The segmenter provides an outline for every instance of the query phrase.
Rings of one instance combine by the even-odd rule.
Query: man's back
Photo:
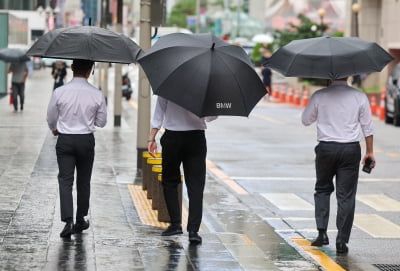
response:
[[[365,133],[371,125],[372,120],[369,106],[369,102],[365,94],[347,85],[346,81],[335,81],[328,87],[320,90],[314,93],[310,100],[310,104],[304,111],[302,117],[303,124],[308,125],[316,121],[317,123],[318,141],[354,142],[360,140],[360,125]]]
[[[12,82],[19,83],[23,83],[25,75],[25,72],[26,74],[28,68],[27,67],[26,62],[16,62],[11,64],[10,69],[12,72]]]

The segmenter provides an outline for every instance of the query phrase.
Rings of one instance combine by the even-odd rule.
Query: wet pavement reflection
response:
[[[27,84],[27,95],[30,101],[23,113],[12,113],[5,99],[0,99],[0,114],[2,121],[0,125],[0,202],[0,270],[12,271],[37,270],[68,270],[81,271],[104,270],[195,271],[282,270],[308,271],[319,270],[315,264],[301,255],[285,240],[276,233],[273,228],[245,203],[258,200],[250,195],[236,196],[216,177],[208,174],[204,200],[204,220],[200,233],[204,242],[197,246],[190,246],[186,232],[182,235],[168,238],[160,236],[162,229],[155,226],[143,224],[134,205],[128,190],[128,184],[140,184],[140,174],[136,170],[137,149],[133,141],[136,137],[135,112],[130,109],[120,128],[114,128],[111,124],[96,132],[96,154],[91,187],[90,228],[81,234],[77,234],[66,240],[60,238],[59,234],[64,225],[60,220],[55,146],[56,140],[48,130],[45,120],[47,102],[51,93],[52,80],[45,71],[39,71]],[[111,116],[113,103],[109,103]]]

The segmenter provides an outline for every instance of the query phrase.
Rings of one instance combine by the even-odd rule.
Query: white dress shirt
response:
[[[101,91],[93,86],[84,78],[78,77],[74,77],[70,82],[54,90],[48,106],[47,117],[48,126],[52,131],[56,130],[62,134],[87,134],[95,132],[95,126],[100,127],[105,127],[107,120],[107,110],[104,96]]]
[[[163,127],[168,130],[175,131],[205,130],[207,127],[205,121],[212,121],[218,117],[205,117],[201,118],[180,106],[170,101],[158,96],[151,127],[159,129]]]
[[[316,121],[317,129],[317,141],[332,141],[344,143],[360,141],[360,127],[365,137],[373,135],[374,131],[373,126],[369,101],[365,93],[363,93],[347,85],[347,81],[334,81],[329,87],[319,90],[312,95],[308,104],[302,114],[302,124],[309,125]]]

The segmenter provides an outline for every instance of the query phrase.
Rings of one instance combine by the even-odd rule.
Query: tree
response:
[[[196,14],[196,0],[181,0],[173,6],[169,16],[168,23],[166,23],[170,26],[175,26],[185,28],[187,28],[187,16],[194,15]]]
[[[291,41],[294,40],[311,38],[320,37],[321,33],[325,33],[328,28],[328,24],[321,24],[314,22],[301,13],[297,17],[300,21],[300,25],[296,25],[292,23],[289,24],[289,28],[285,29],[281,31],[277,29],[274,33],[274,43],[278,48],[283,46],[287,44]]]

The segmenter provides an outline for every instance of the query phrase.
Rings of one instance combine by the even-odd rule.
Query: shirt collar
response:
[[[340,86],[346,85],[346,86],[348,85],[347,81],[339,80],[334,80],[333,82],[332,80],[331,86],[337,85]]]
[[[82,77],[74,77],[73,76],[72,81],[77,82],[85,82],[88,80],[86,78]]]

